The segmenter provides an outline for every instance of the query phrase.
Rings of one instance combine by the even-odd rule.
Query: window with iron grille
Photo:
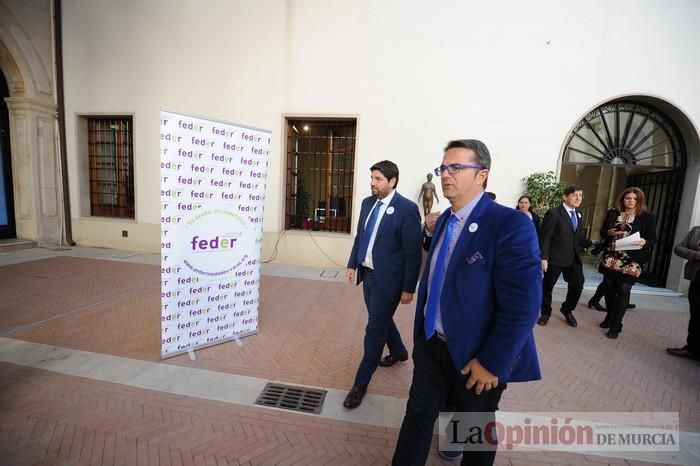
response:
[[[100,216],[126,218],[134,218],[134,184],[132,132],[133,126],[132,117],[106,117],[94,118],[90,117],[88,121],[88,144],[90,199],[90,214],[94,216]]]
[[[285,228],[350,233],[356,132],[356,119],[305,119],[287,118],[287,168],[286,185]]]

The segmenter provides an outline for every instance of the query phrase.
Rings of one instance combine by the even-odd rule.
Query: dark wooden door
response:
[[[9,96],[8,88],[2,72],[0,71],[0,239],[15,238],[16,234],[13,193],[12,173],[10,147],[10,138],[9,117],[7,105],[4,99]]]

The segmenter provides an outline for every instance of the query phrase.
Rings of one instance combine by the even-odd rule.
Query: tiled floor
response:
[[[367,423],[288,413],[96,380],[4,362],[0,367],[0,464],[329,464],[388,464],[401,414],[387,410],[385,422]],[[335,389],[340,393],[350,387],[361,354],[365,315],[359,289],[336,281],[314,281],[264,275],[261,281],[260,333],[243,339],[242,347],[233,342],[199,350],[195,361],[184,355],[159,363],[160,319],[158,266],[62,256],[0,267],[0,335],[21,340],[163,364]],[[700,433],[700,367],[697,362],[670,358],[663,351],[666,346],[683,343],[688,313],[668,309],[682,309],[682,298],[667,298],[669,306],[658,306],[658,302],[637,297],[638,309],[626,315],[624,331],[619,340],[607,340],[597,325],[603,314],[580,307],[576,313],[580,326],[573,330],[555,315],[548,326],[535,329],[544,378],[541,382],[509,385],[500,408],[516,411],[679,411],[682,431]],[[569,454],[529,454],[499,451],[498,464],[630,464],[631,460]],[[371,395],[387,397],[401,405],[410,385],[411,363],[378,370],[369,389]],[[414,306],[402,306],[397,313],[397,323],[408,344]],[[430,461],[441,464],[435,452]]]

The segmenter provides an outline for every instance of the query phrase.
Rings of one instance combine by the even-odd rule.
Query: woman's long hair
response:
[[[636,194],[636,199],[635,216],[636,216],[644,212],[648,211],[644,192],[640,188],[636,187],[629,187],[624,189],[618,197],[615,203],[616,209],[621,213],[626,211],[624,203],[624,199],[627,194],[632,193]]]

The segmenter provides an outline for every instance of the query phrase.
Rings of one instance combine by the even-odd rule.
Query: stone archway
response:
[[[36,240],[42,243],[58,243],[61,239],[61,218],[56,137],[56,111],[54,82],[51,71],[53,65],[52,42],[46,43],[46,37],[52,37],[51,25],[52,15],[50,2],[46,2],[43,8],[33,8],[32,14],[17,15],[8,4],[0,4],[0,67],[7,81],[10,97],[6,99],[9,114],[15,223],[18,238]]]
[[[630,96],[612,100],[591,110],[572,128],[563,149],[561,171],[562,180],[584,186],[588,198],[584,207],[584,222],[592,239],[597,239],[599,227],[607,208],[612,206],[618,193],[626,186],[637,185],[647,192],[649,207],[658,217],[657,235],[660,240],[652,252],[653,256],[640,282],[654,286],[678,288],[678,261],[673,255],[673,247],[679,235],[687,231],[684,218],[678,213],[695,202],[685,194],[694,195],[688,187],[688,182],[697,184],[698,176],[688,165],[697,163],[697,135],[689,121],[678,109],[660,99],[646,96]]]

